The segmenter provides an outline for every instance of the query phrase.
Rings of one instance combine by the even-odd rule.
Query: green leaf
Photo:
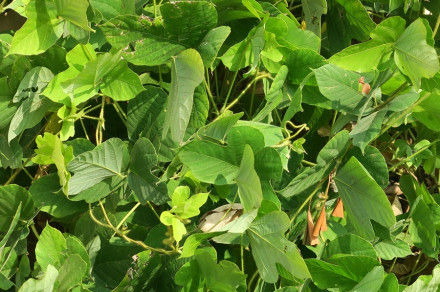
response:
[[[377,266],[379,267],[375,267],[368,273],[362,279],[353,289],[355,291],[362,291],[369,292],[378,291],[382,285],[382,284],[384,280],[384,268],[381,266]]]
[[[142,132],[147,133],[157,119],[160,113],[162,112],[166,102],[167,95],[161,88],[150,86],[146,86],[144,91],[140,93],[137,97],[129,101],[127,113],[127,129],[130,142],[133,143],[138,139]]]
[[[36,258],[43,271],[47,271],[50,266],[53,265],[56,267],[60,268],[64,262],[67,249],[66,241],[61,232],[47,224],[41,233],[38,242],[36,246],[35,251]]]
[[[36,95],[40,94],[52,79],[54,76],[52,72],[48,69],[44,67],[35,67],[30,70],[21,81],[18,87],[16,94],[14,95],[13,102],[18,102],[26,98],[32,98]]]
[[[350,136],[353,140],[353,145],[357,146],[364,153],[365,148],[369,143],[375,139],[380,132],[382,127],[382,123],[386,113],[386,110],[382,110],[373,113],[367,116],[360,119],[359,121],[350,133]]]
[[[244,150],[239,170],[237,176],[235,180],[237,183],[238,189],[238,193],[240,200],[245,212],[249,212],[254,209],[258,209],[260,207],[263,197],[260,180],[257,173],[254,168],[254,156],[251,147],[246,143]]]
[[[158,157],[154,147],[150,141],[146,138],[140,138],[133,147],[130,157],[131,161],[130,166],[131,171],[128,177],[128,183],[130,187],[134,192],[136,196],[142,204],[146,204],[149,200],[155,204],[159,205],[164,203],[169,200],[166,184],[158,181],[160,180],[151,173],[152,169],[158,165]]]
[[[235,154],[229,147],[224,147],[214,143],[206,141],[194,141],[184,146],[183,146],[179,152],[178,156],[183,163],[189,167],[196,178],[204,182],[216,184],[230,184],[237,176],[240,167],[236,165]]]
[[[368,72],[378,67],[378,66],[383,60],[385,56],[392,52],[392,43],[384,43],[380,41],[376,40],[370,40],[370,41],[354,45],[351,46],[332,56],[329,60],[329,62],[338,66],[344,69],[349,70],[360,72]]]
[[[203,127],[207,120],[209,113],[209,107],[210,103],[203,83],[195,88],[193,106],[191,113],[190,119],[188,124],[188,128],[198,129]]]
[[[124,171],[126,170],[128,162],[128,152],[125,145],[120,139],[112,138],[97,146],[94,150],[88,151],[74,158],[68,165],[68,170],[75,173],[69,183],[69,195],[74,195],[100,182],[106,178],[114,176],[124,177]]]
[[[47,86],[42,95],[46,96],[53,101],[62,103],[68,106],[72,104],[78,104],[81,102],[85,101],[97,93],[93,88],[89,88],[89,90],[79,92],[78,90],[71,98],[69,94],[65,92],[61,84],[76,77],[85,67],[88,62],[96,59],[96,54],[91,45],[89,44],[85,45],[79,44],[66,54],[66,60],[69,65],[68,69],[56,75]]]
[[[438,131],[440,124],[440,96],[436,94],[432,94],[427,98],[425,99],[416,106],[413,111],[412,116],[423,124],[430,129],[434,131]]]
[[[327,63],[324,57],[312,50],[303,48],[290,51],[283,51],[286,55],[285,65],[289,68],[289,72],[287,78],[291,82],[295,84],[299,84],[311,73],[313,69],[319,68]],[[313,83],[310,79],[307,84],[312,83],[317,84],[313,79]]]
[[[432,275],[426,276],[421,276],[410,286],[406,287],[403,291],[404,292],[412,292],[425,291],[434,292],[439,289],[438,288],[440,285],[440,267],[438,264],[433,270]]]
[[[393,242],[391,241],[382,240],[374,244],[374,247],[379,257],[385,260],[392,260],[395,258],[404,258],[409,255],[412,255],[412,252],[407,242],[406,242],[402,240],[397,240]]]
[[[222,292],[236,291],[245,281],[246,277],[233,262],[224,260],[217,263],[215,254],[213,257],[208,251],[204,250],[195,255],[193,260],[185,264],[176,274],[174,279],[175,283],[184,287],[181,291],[200,291],[197,289],[203,289],[205,286],[209,291]]]
[[[348,214],[347,216],[358,234],[367,239],[374,239],[374,231],[370,219],[389,229],[395,222],[395,218],[389,202],[384,192],[355,157],[352,157],[342,168],[338,170],[334,179],[337,186],[345,208]]]
[[[38,124],[43,118],[47,111],[49,111],[54,105],[50,100],[46,98],[41,95],[36,95],[25,100],[20,106],[15,113],[12,119],[9,127],[8,136],[8,142],[12,141],[16,137],[21,134],[25,130],[31,128]]]
[[[107,178],[91,187],[87,189],[82,191],[76,195],[69,198],[70,201],[79,201],[83,200],[88,203],[92,203],[97,202],[102,199],[106,197],[112,193],[117,193],[116,191],[121,187],[123,187],[126,182],[124,178],[119,176],[113,176],[108,178]]]
[[[316,286],[321,289],[336,288],[345,291],[349,291],[359,283],[365,275],[366,275],[377,266],[380,264],[374,258],[363,256],[346,255],[333,258],[327,262],[316,259],[305,259],[308,268],[312,276],[313,281]]]
[[[223,233],[225,232],[211,232],[209,233],[198,233],[190,235],[185,241],[184,245],[183,246],[182,252],[180,256],[182,258],[188,257],[192,257],[194,254],[197,248],[201,243],[207,239],[214,237]]]
[[[186,128],[189,122],[193,103],[193,97],[195,88],[203,81],[204,75],[204,69],[202,60],[198,52],[192,49],[189,49],[182,52],[173,59],[171,75],[171,87],[167,105],[162,137],[164,138],[170,129],[171,131],[171,137],[174,141],[181,142],[184,136]]]
[[[231,129],[243,115],[243,113],[232,114],[228,112],[221,115],[216,119],[204,127],[199,131],[200,135],[221,141],[224,141],[226,137]]]
[[[283,212],[276,211],[268,214],[253,222],[246,232],[249,238],[252,249],[252,254],[256,263],[257,267],[262,279],[269,283],[275,283],[278,279],[278,275],[277,264],[279,264],[296,278],[303,279],[311,276],[295,244],[287,240],[283,235],[290,226],[290,221],[287,215]]]
[[[54,174],[49,174],[51,175],[44,176],[34,181],[29,189],[29,191],[36,206],[40,207],[42,212],[45,212],[56,218],[61,218],[87,211],[87,205],[83,202],[74,202],[68,199],[62,191],[62,187],[60,185],[58,176]]]
[[[422,248],[424,253],[431,257],[435,257],[438,252],[438,245],[437,240],[435,234],[435,225],[434,225],[432,213],[429,206],[425,203],[422,196],[419,196],[414,202],[411,206],[411,220],[409,228],[409,232],[413,241],[415,246]]]
[[[35,279],[29,279],[20,287],[19,291],[22,292],[41,292],[52,291],[59,273],[57,269],[53,266],[49,264],[47,267],[43,278],[37,280]]]
[[[36,137],[36,141],[38,149],[35,150],[36,156],[32,158],[32,162],[42,165],[55,164],[57,168],[60,184],[63,188],[64,193],[68,195],[68,182],[70,178],[70,174],[67,170],[67,165],[73,158],[73,147],[69,146],[65,146],[58,137],[52,134],[45,132],[44,137],[40,135]]]
[[[131,14],[135,14],[135,7],[134,2],[136,2],[132,0],[126,1],[119,1],[97,0],[90,0],[91,6],[95,9],[99,11],[106,20],[109,20],[120,15]]]
[[[169,38],[174,40],[189,47],[196,48],[208,32],[216,26],[217,22],[217,12],[213,3],[202,1],[196,1],[192,2],[180,1],[182,2],[170,3],[165,3],[159,7],[163,18],[163,24]]]
[[[320,92],[328,99],[332,102],[332,108],[344,112],[356,114],[361,109],[363,104],[362,100],[364,97],[359,90],[359,85],[358,80],[360,76],[359,74],[349,71],[344,70],[332,64],[328,64],[314,70]]]
[[[376,148],[372,146],[366,146],[365,150],[363,155],[359,148],[352,148],[347,154],[344,158],[347,157],[347,159],[353,156],[361,163],[381,188],[384,189],[388,186],[389,180],[388,167],[384,157],[380,151]]]
[[[352,234],[346,234],[338,237],[330,242],[326,247],[323,254],[322,259],[326,260],[332,257],[340,255],[356,255],[369,257],[374,259],[378,258],[376,252],[371,243],[364,239],[356,235]]]
[[[28,19],[24,25],[16,32],[12,41],[8,54],[35,55],[42,53],[54,44],[63,33],[64,20],[58,18],[56,7],[52,1],[39,0],[30,1],[26,8],[26,15]]]
[[[82,283],[82,279],[85,275],[87,270],[87,264],[78,254],[74,254],[67,257],[64,262],[59,269],[59,275],[56,281],[60,283],[56,291],[60,292],[64,291],[68,291],[73,287],[77,285]]]
[[[420,88],[422,78],[429,78],[434,76],[440,69],[438,57],[434,48],[427,44],[426,39],[427,35],[427,31],[421,19],[418,19],[411,24],[401,35],[394,46],[395,50],[394,58],[395,62],[401,71],[410,78],[416,89]]]
[[[14,169],[22,167],[23,152],[22,149],[16,138],[9,143],[6,137],[0,136],[0,162],[2,167],[5,168],[9,167],[12,169]]]
[[[126,61],[122,60],[107,74],[103,76],[102,83],[100,87],[102,93],[118,101],[122,101],[129,100],[135,98],[138,94],[144,90],[138,75],[129,68]]]
[[[350,35],[355,38],[361,41],[365,41],[368,40],[370,32],[376,27],[375,23],[373,21],[370,17],[361,1],[357,0],[335,0],[343,7],[345,14],[344,12],[345,21],[347,21],[349,27]]]
[[[18,226],[23,227],[25,223],[33,217],[34,213],[34,204],[28,191],[22,187],[15,185],[9,185],[0,187],[0,232],[6,232],[11,224],[13,219],[20,204],[21,204],[21,210],[20,217],[21,221]]]
[[[59,16],[73,24],[85,30],[89,31],[93,31],[89,26],[87,16],[86,14],[89,4],[87,0],[54,0],[57,10],[58,16]]]
[[[312,31],[314,33],[319,37],[321,36],[321,18],[322,14],[327,14],[327,4],[325,0],[302,0],[301,3],[302,3],[307,29]]]
[[[224,42],[231,32],[231,28],[227,26],[220,26],[215,28],[214,28],[207,33],[204,37],[200,44],[198,45],[197,50],[200,54],[204,64],[206,68],[212,67],[216,57],[220,49]]]

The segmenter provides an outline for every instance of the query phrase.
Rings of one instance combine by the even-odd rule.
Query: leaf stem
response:
[[[433,34],[432,38],[434,39],[438,31],[440,24],[440,12],[439,14],[436,21],[433,32]]]
[[[302,210],[308,203],[319,190],[326,179],[329,179],[326,177],[324,177],[318,184],[317,186],[309,196],[301,205],[298,209],[294,214],[290,220],[290,224],[292,225],[294,221],[299,214]]]
[[[223,109],[222,108],[221,112],[225,112],[226,110],[225,108],[231,94],[233,87],[234,84],[239,70],[238,70],[234,72],[234,75],[230,85],[224,102]]]
[[[217,116],[220,113],[218,109],[215,101],[210,88],[209,79],[209,75],[208,71],[206,71],[206,75],[207,75],[205,79],[204,78],[204,82],[208,97]]]
[[[119,229],[130,216],[141,204],[142,203],[138,202],[123,218],[118,224],[116,227],[116,229],[118,229],[119,231]],[[117,233],[115,233],[111,236],[113,236]]]
[[[414,265],[410,275],[409,275],[408,279],[406,283],[406,285],[409,285],[412,277],[414,274],[416,268],[420,260],[423,253],[421,252],[420,252]]]

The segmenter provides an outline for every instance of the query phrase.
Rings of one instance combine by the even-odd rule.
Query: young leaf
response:
[[[168,100],[163,130],[162,138],[165,138],[169,130],[171,130],[171,137],[174,141],[181,142],[184,136],[186,128],[189,122],[193,103],[193,97],[195,88],[203,81],[204,75],[204,69],[202,60],[198,52],[192,49],[188,49],[173,58],[173,62],[171,72],[172,76],[171,77],[172,81],[171,88]]]
[[[38,164],[43,165],[55,164],[57,168],[60,184],[63,188],[64,193],[68,195],[68,182],[71,176],[67,169],[67,165],[73,158],[73,147],[64,145],[58,137],[54,135],[49,133],[45,133],[44,136],[37,136],[36,141],[38,149],[35,150],[36,156],[32,160],[33,162]]]
[[[244,148],[243,155],[238,173],[235,179],[237,183],[238,189],[238,193],[240,200],[245,212],[249,212],[254,209],[258,209],[260,207],[263,197],[260,180],[254,168],[254,156],[251,148],[247,143]]]

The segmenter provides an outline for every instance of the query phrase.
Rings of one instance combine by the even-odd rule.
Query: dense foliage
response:
[[[316,291],[438,291],[440,284],[439,252],[440,248],[440,155],[440,83],[439,50],[440,1],[408,0],[260,0],[164,1],[131,0],[3,0],[1,6],[0,29],[0,183],[0,290],[17,291]],[[7,14],[15,16],[13,24]]]

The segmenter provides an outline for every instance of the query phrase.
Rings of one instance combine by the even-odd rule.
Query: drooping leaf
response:
[[[284,236],[284,232],[289,228],[290,224],[288,216],[283,212],[272,212],[253,222],[246,232],[249,238],[253,256],[260,274],[263,280],[269,283],[273,283],[277,281],[279,277],[277,266],[279,264],[296,278],[303,279],[311,277],[304,261],[301,257],[295,244],[287,240]]]
[[[355,157],[352,157],[342,168],[338,170],[334,179],[337,186],[345,208],[348,214],[348,218],[358,234],[367,239],[374,239],[374,231],[370,220],[374,220],[381,225],[387,228],[391,227],[395,222],[395,218],[389,202],[384,192]]]
[[[260,207],[263,197],[260,180],[257,173],[254,168],[254,157],[252,149],[249,145],[245,145],[243,155],[238,173],[235,179],[237,183],[238,189],[238,194],[240,198],[241,203],[245,211],[248,212],[254,209],[258,209]]]
[[[197,50],[200,54],[203,61],[205,67],[208,68],[212,66],[217,55],[221,47],[226,39],[229,35],[231,31],[230,27],[226,26],[221,26],[212,29],[206,34],[200,44],[198,45]]]
[[[174,141],[181,142],[184,136],[186,128],[189,122],[193,103],[193,97],[195,88],[203,81],[204,75],[204,69],[202,60],[198,52],[192,49],[188,49],[173,58],[172,71],[172,83],[167,105],[162,137],[164,138],[170,129],[171,133],[171,137]]]
[[[68,170],[75,173],[69,183],[69,195],[74,195],[100,182],[106,178],[114,176],[124,177],[124,172],[127,167],[128,161],[128,152],[125,145],[120,139],[113,138],[97,146],[94,150],[88,151],[74,158],[68,165]]]

